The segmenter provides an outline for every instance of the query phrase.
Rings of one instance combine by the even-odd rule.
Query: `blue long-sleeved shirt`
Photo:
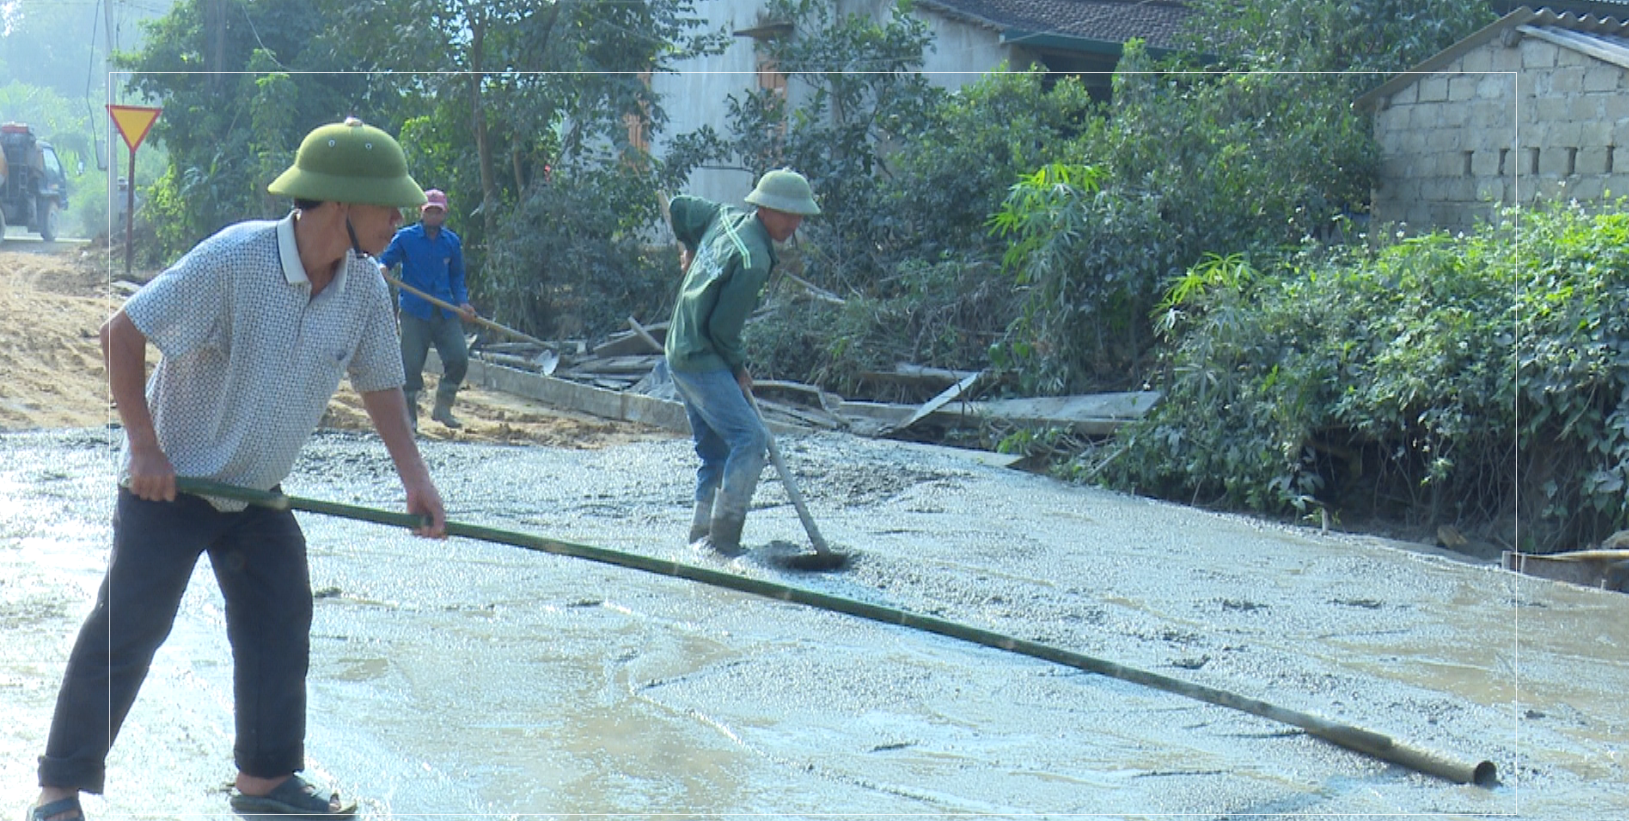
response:
[[[386,267],[402,266],[401,281],[456,306],[466,304],[468,300],[460,238],[448,228],[442,226],[433,239],[421,222],[398,230],[379,260]],[[456,314],[435,307],[423,299],[404,290],[399,295],[401,311],[428,320],[438,315],[451,317]]]

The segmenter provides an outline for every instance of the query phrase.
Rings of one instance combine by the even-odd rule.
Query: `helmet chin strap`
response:
[[[364,258],[370,256],[364,252],[360,245],[355,231],[348,214],[345,219],[345,223],[352,246],[352,248],[358,258]]]

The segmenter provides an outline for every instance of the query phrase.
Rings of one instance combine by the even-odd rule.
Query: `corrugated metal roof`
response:
[[[1622,16],[1629,15],[1629,0],[1549,0],[1542,5],[1558,12],[1571,11],[1580,14],[1593,14],[1599,16]],[[1491,0],[1490,5],[1497,14],[1503,15],[1524,7],[1532,7],[1533,3],[1529,0]]]
[[[1517,30],[1525,34],[1543,39],[1559,46],[1583,53],[1604,61],[1629,69],[1629,36],[1607,33],[1585,32],[1554,25],[1522,25]]]
[[[1119,44],[1134,38],[1142,38],[1155,48],[1175,48],[1183,24],[1193,12],[1179,3],[1160,0],[918,0],[919,7],[1004,33],[1014,30],[1030,34],[1057,35]]]
[[[1558,12],[1547,7],[1532,12],[1532,17],[1525,25],[1542,26],[1552,26],[1579,32],[1621,36],[1629,32],[1629,4],[1625,4],[1625,16],[1581,14],[1570,11]]]

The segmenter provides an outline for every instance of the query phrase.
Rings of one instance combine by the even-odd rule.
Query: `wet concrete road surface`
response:
[[[826,818],[884,814],[1191,818],[1421,815],[1616,820],[1629,816],[1622,693],[1629,688],[1629,597],[1561,585],[1361,537],[1328,536],[1082,488],[979,464],[946,451],[836,436],[787,437],[783,447],[828,541],[858,558],[841,574],[792,574],[750,557],[727,563],[694,555],[680,543],[689,521],[693,455],[681,439],[588,452],[424,443],[455,520],[709,566],[979,626],[1370,729],[1462,760],[1493,760],[1502,780],[1495,788],[1451,784],[1352,752],[1263,718],[953,639],[645,573],[471,540],[425,541],[389,527],[303,513],[317,598],[310,682],[308,773],[361,800],[367,818],[767,817]],[[0,778],[10,815],[28,804],[64,660],[104,569],[116,442],[103,431],[0,434]],[[109,795],[85,800],[91,818],[231,818],[231,666],[217,589],[202,563],[110,761]],[[365,436],[323,433],[310,445],[285,490],[300,496],[396,510],[402,495],[380,443]],[[767,471],[745,534],[748,546],[786,550],[808,545],[784,492]]]

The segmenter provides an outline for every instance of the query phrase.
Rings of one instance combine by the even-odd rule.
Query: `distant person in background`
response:
[[[399,296],[401,352],[406,381],[404,387],[410,422],[417,430],[417,398],[424,385],[422,373],[430,346],[434,345],[444,371],[437,387],[431,418],[449,428],[462,428],[462,423],[451,413],[456,395],[466,375],[469,361],[462,322],[476,320],[477,313],[468,300],[460,237],[444,225],[449,207],[445,194],[436,188],[425,191],[427,200],[421,208],[421,222],[399,230],[378,262],[387,269],[401,264],[401,282],[459,308],[455,314],[403,289]]]
[[[745,517],[764,465],[768,433],[749,399],[753,381],[746,367],[741,334],[777,261],[773,245],[791,238],[805,217],[821,213],[804,176],[786,169],[766,172],[745,200],[757,208],[749,212],[696,197],[673,197],[667,208],[672,229],[682,245],[681,263],[686,269],[666,339],[665,357],[677,391],[684,403],[702,465],[698,468],[691,542],[724,555],[738,555]]]

